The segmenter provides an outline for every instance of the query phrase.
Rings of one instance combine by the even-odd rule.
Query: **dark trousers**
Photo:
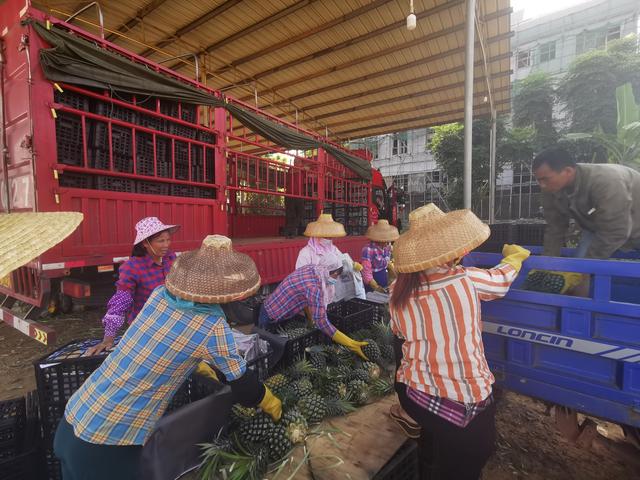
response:
[[[419,455],[421,471],[421,480],[479,480],[483,468],[495,449],[496,434],[495,423],[495,403],[493,403],[482,412],[477,415],[466,427],[462,428],[424,409],[407,397],[406,392],[406,386],[399,384],[402,388],[396,388],[402,407],[423,428],[419,442]]]
[[[63,418],[60,422],[56,431],[54,442],[54,453],[60,459],[62,467],[62,480],[136,480],[140,479],[139,466],[142,446],[121,446],[92,444],[76,437],[70,424]]]

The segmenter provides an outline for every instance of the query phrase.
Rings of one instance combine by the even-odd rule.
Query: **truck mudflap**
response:
[[[640,427],[640,261],[595,260],[533,256],[525,262],[523,269],[505,298],[482,304],[484,351],[498,386],[600,418],[636,428]],[[521,288],[530,269],[576,272],[591,275],[591,292],[588,298],[528,291]],[[475,252],[464,259],[467,266],[490,267],[500,263],[501,255]]]

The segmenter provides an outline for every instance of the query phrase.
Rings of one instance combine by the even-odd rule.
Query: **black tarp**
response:
[[[151,96],[194,104],[225,108],[238,121],[252,131],[286,149],[293,150],[308,150],[323,148],[345,166],[365,180],[371,180],[371,167],[368,162],[331,145],[281,125],[257,113],[227,102],[193,86],[155,71],[145,65],[132,61],[124,56],[104,49],[84,39],[53,26],[49,31],[41,22],[31,21],[35,30],[52,48],[40,49],[40,62],[45,75],[51,81],[131,93],[135,95]]]

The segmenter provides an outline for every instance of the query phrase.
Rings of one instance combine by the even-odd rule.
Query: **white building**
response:
[[[523,11],[512,14],[512,29],[515,35],[512,39],[512,82],[522,79],[534,71],[544,71],[553,75],[562,75],[576,56],[597,48],[604,48],[610,41],[638,32],[638,20],[640,12],[640,0],[593,0],[554,13],[530,20],[522,20]],[[446,190],[446,182],[428,148],[430,130],[425,128],[365,139],[354,143],[364,145],[374,153],[373,165],[380,169],[388,184],[393,183],[404,190],[406,207],[404,217],[411,210],[425,203],[433,202],[442,207],[447,208],[442,195]],[[502,220],[539,217],[539,189],[530,171],[525,168],[521,171],[505,170],[498,180],[496,196],[496,218]],[[479,214],[487,219],[487,208],[484,204]]]

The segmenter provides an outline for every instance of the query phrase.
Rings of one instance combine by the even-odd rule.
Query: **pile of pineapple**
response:
[[[388,323],[376,323],[370,328],[350,333],[351,338],[368,342],[363,351],[369,361],[362,360],[345,347],[336,344],[316,345],[307,348],[303,359],[273,375],[264,382],[283,403],[283,415],[279,422],[274,422],[270,416],[258,410],[245,408],[237,404],[233,408],[227,432],[212,443],[205,446],[205,460],[201,468],[201,478],[218,478],[227,467],[236,470],[237,478],[261,478],[271,465],[277,464],[287,458],[293,447],[304,442],[312,427],[327,418],[344,415],[367,403],[375,397],[383,396],[393,391],[393,375],[395,370],[391,331]]]

